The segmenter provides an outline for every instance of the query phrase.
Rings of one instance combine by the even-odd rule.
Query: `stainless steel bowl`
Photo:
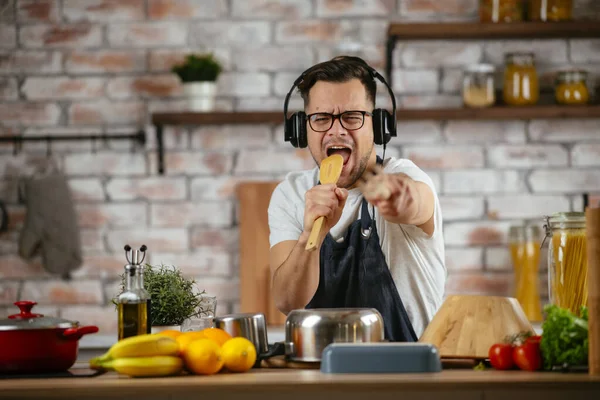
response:
[[[223,329],[233,337],[244,337],[253,343],[259,355],[268,351],[268,345],[267,328],[264,314],[260,313],[239,313],[235,314],[229,314],[214,318],[214,327]]]
[[[293,310],[287,315],[285,327],[285,350],[286,358],[293,361],[312,362],[320,362],[323,351],[328,344],[335,343],[380,342],[384,341],[384,322],[380,313],[375,308],[337,308],[333,309],[305,309]]]

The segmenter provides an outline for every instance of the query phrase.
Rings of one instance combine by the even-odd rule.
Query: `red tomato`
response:
[[[529,339],[524,343],[515,347],[513,350],[513,358],[514,362],[521,370],[534,371],[539,370],[542,365],[542,359],[539,340],[534,339],[529,341]]]
[[[513,346],[509,344],[501,343],[496,343],[490,347],[488,357],[489,355],[490,363],[495,369],[502,370],[507,370],[513,368],[514,364],[513,355]]]

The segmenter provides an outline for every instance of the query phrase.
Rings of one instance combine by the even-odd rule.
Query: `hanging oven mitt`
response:
[[[19,253],[21,257],[29,260],[40,248],[44,267],[50,273],[60,275],[68,279],[71,271],[78,268],[82,263],[82,255],[80,235],[77,216],[71,196],[70,190],[65,176],[57,171],[45,176],[32,178],[25,183],[25,192],[26,214],[24,225],[19,238]]]

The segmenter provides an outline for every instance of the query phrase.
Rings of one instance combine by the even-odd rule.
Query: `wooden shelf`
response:
[[[440,39],[449,40],[472,39],[544,39],[567,38],[600,38],[600,21],[566,21],[564,22],[530,22],[508,23],[481,23],[477,22],[457,23],[391,23],[388,29],[388,36],[406,40],[435,40]]]
[[[246,124],[269,123],[283,123],[284,119],[283,111],[279,112],[249,111],[251,112],[210,112],[206,113],[198,112],[155,113],[152,116],[152,123],[155,125],[191,125],[214,124]]]

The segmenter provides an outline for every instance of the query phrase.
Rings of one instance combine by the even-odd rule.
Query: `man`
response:
[[[301,308],[375,307],[384,317],[385,338],[392,341],[416,341],[442,302],[446,275],[441,210],[432,180],[410,160],[389,158],[384,161],[377,156],[374,144],[374,125],[376,85],[372,69],[358,57],[337,57],[312,67],[305,72],[297,85],[304,100],[305,143],[318,166],[308,171],[291,172],[275,189],[270,202],[268,213],[270,231],[272,287],[275,304],[284,313]],[[334,153],[342,155],[345,164],[337,184],[319,184],[319,167],[322,160]],[[385,174],[377,176],[390,192],[390,197],[360,192],[359,184],[380,164]],[[320,216],[326,217],[316,251],[304,250],[314,222]]]

